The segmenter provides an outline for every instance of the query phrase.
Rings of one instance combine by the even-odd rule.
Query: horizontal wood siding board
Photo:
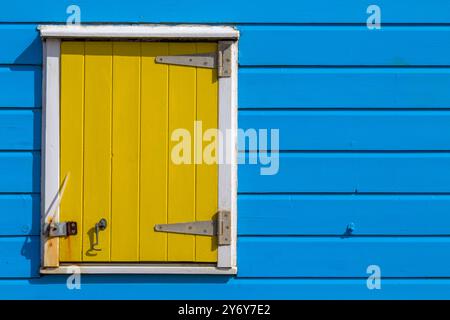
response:
[[[257,159],[258,163],[250,164],[248,156],[260,157],[260,154],[240,154],[238,175],[239,181],[238,191],[242,193],[287,193],[304,192],[308,193],[325,192],[336,193],[340,192],[349,193],[446,193],[450,192],[450,153],[364,153],[356,152],[340,153],[336,152],[310,153],[296,153],[279,153],[278,165],[274,156],[267,165],[263,164]],[[261,168],[270,168],[271,175],[262,175]]]
[[[450,66],[450,44],[445,40],[449,38],[450,26],[383,26],[381,30],[371,30],[364,26],[325,26],[279,25],[259,25],[253,26],[243,25],[238,28],[241,34],[239,61],[241,66],[295,66],[409,66]],[[0,64],[23,65],[42,65],[42,46],[36,24],[2,24],[0,28],[0,33],[8,44],[0,54]],[[293,44],[295,50],[287,50],[287,43]],[[389,50],[384,49],[389,46]]]
[[[356,0],[348,0],[343,3],[332,0],[318,0],[314,1],[300,0],[283,0],[276,3],[266,0],[258,1],[257,6],[253,1],[244,2],[237,0],[230,0],[225,7],[221,3],[205,0],[177,1],[176,5],[172,2],[163,0],[148,2],[135,0],[124,2],[112,2],[108,0],[99,0],[95,1],[85,1],[79,4],[81,8],[81,19],[84,23],[91,22],[111,22],[158,23],[162,22],[179,23],[312,23],[365,23],[369,15],[365,12],[372,2]],[[448,23],[450,19],[450,4],[444,0],[415,1],[401,0],[394,1],[386,0],[379,0],[375,3],[382,8],[383,23]],[[54,22],[65,23],[69,14],[65,13],[70,3],[53,0],[43,0],[38,3],[29,0],[20,2],[3,2],[0,8],[0,22]]]
[[[22,235],[37,236],[40,234],[40,196],[37,194],[2,194],[0,197],[0,236],[24,236]]]
[[[450,69],[444,68],[379,69],[357,68],[290,68],[241,68],[239,78],[239,105],[240,109],[249,108],[424,108],[450,108],[450,94],[447,89],[450,85]],[[18,107],[41,108],[41,68],[34,66],[1,66],[0,71],[0,107]]]
[[[371,30],[364,26],[325,26],[277,25],[260,25],[252,26],[244,25],[238,27],[241,34],[239,61],[241,66],[291,66],[295,65],[306,66],[450,66],[450,45],[447,40],[450,36],[450,26],[383,26],[381,30]],[[4,24],[0,26],[0,32],[9,44],[0,54],[0,64],[15,64],[42,65],[42,60],[41,40],[36,29],[37,25]],[[389,50],[384,49],[389,46]]]
[[[450,66],[450,26],[384,26],[379,30],[371,30],[364,26],[315,26],[311,27],[299,26],[244,26],[240,27],[241,36],[239,45],[240,49],[239,64],[243,66],[290,66],[294,65],[303,66],[444,66]]]
[[[256,150],[245,137],[244,133],[253,130],[279,130],[279,150],[397,150],[450,150],[450,111],[259,111],[241,110],[239,114],[239,126],[243,130],[239,140],[239,149],[249,151],[251,147]]]
[[[305,68],[299,67],[288,68],[282,67],[269,68],[265,67],[259,67],[251,68],[241,67],[239,71],[239,105],[240,109],[253,108],[265,109],[292,108],[338,108],[342,109],[351,108],[371,108],[375,109],[388,108],[450,108],[450,68],[416,68],[412,67],[404,68],[341,68],[325,67],[319,68],[309,67]],[[245,54],[245,50],[241,49],[242,53]]]
[[[40,173],[41,163],[40,152],[0,152],[0,175],[3,179],[0,179],[0,193],[38,193],[40,190]]]
[[[28,278],[37,277],[39,274],[40,256],[39,243],[40,245],[39,236],[29,236],[23,237],[0,237],[0,283],[2,278]]]
[[[372,265],[380,266],[381,271],[381,277],[450,277],[450,237],[365,237],[359,238],[353,237],[242,237],[238,239],[239,266],[238,277],[359,277],[368,278],[367,268]]]
[[[238,231],[241,236],[276,235],[348,235],[348,228],[350,224],[354,226],[353,235],[450,235],[450,196],[444,195],[332,195],[239,195],[238,200]]]
[[[33,24],[2,24],[0,27],[0,37],[4,44],[0,53],[0,64],[31,65],[42,65],[42,49],[41,40],[37,29],[37,25]]]
[[[41,114],[40,110],[2,110],[0,107],[0,150],[39,150],[41,143]]]
[[[17,108],[21,107],[30,108],[40,108],[42,103],[41,99],[42,83],[41,67],[35,66],[0,66],[0,108]]]

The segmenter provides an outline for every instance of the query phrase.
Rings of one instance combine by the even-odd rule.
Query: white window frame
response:
[[[110,39],[186,40],[221,40],[232,41],[232,77],[219,77],[219,129],[224,133],[231,129],[233,133],[227,142],[226,157],[232,160],[219,165],[218,205],[220,210],[229,210],[231,214],[231,245],[218,246],[218,264],[185,263],[181,264],[147,263],[120,264],[116,263],[75,263],[80,273],[93,274],[237,274],[236,252],[237,232],[237,112],[238,44],[239,32],[231,26],[185,25],[168,26],[164,25],[94,25],[90,26],[72,25],[40,25],[39,29],[43,43],[43,77],[42,132],[41,231],[47,222],[59,222],[59,204],[64,186],[60,186],[60,149],[60,42],[65,39]],[[67,265],[59,262],[59,238],[47,238],[42,231],[41,242],[41,274],[68,274],[74,272],[74,264]],[[224,150],[222,145],[218,150]]]

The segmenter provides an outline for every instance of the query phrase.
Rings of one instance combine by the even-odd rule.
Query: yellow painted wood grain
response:
[[[112,42],[86,42],[85,49],[85,115],[84,182],[83,257],[83,261],[110,261],[111,205],[111,145],[112,89]],[[95,239],[95,225],[102,217],[108,221],[108,227],[99,233],[99,244],[95,247],[93,246]]]
[[[112,206],[111,229],[111,261],[139,261],[139,182],[140,104],[140,42],[113,42],[113,124],[112,147]]]
[[[84,99],[84,42],[76,42],[61,42],[61,80],[60,145],[60,184],[62,184],[65,178],[68,178],[65,190],[60,205],[60,221],[75,221],[78,225],[78,234],[76,235],[60,239],[60,262],[81,261],[82,253],[82,238],[83,230],[82,226],[83,218],[83,153]]]
[[[217,243],[215,238],[154,232],[154,224],[186,222],[212,219],[217,210],[218,194],[218,165],[204,160],[216,140],[202,141],[204,131],[218,127],[218,82],[216,70],[192,67],[156,64],[155,56],[212,52],[217,50],[217,44],[211,43],[124,42],[86,42],[63,42],[61,69],[61,181],[68,171],[71,175],[61,209],[62,219],[79,221],[79,235],[63,242],[59,261],[126,262],[217,262]],[[180,156],[187,156],[188,163],[177,164],[172,149],[180,144],[180,140],[171,141],[171,135],[180,129],[189,133],[189,154]],[[102,217],[108,221],[108,228],[100,233],[99,244],[93,248],[95,225]],[[202,132],[194,132],[195,120],[201,121]]]
[[[142,42],[141,47],[142,56],[141,71],[141,147],[140,160],[141,164],[140,179],[140,261],[167,261],[167,233],[154,232],[154,225],[167,223],[167,204],[168,146],[168,65],[154,63],[157,55],[168,55],[168,43],[161,43]]]
[[[187,130],[192,138],[194,137],[194,122],[196,118],[196,68],[170,65],[169,68],[169,135],[173,134],[175,130]],[[176,164],[173,157],[177,155],[170,151],[168,196],[169,196],[168,215],[168,223],[190,222],[195,220],[195,165],[193,162],[193,144],[189,138],[190,148],[190,154],[188,163]],[[168,261],[195,261],[195,236],[179,234],[168,234]],[[189,54],[196,53],[196,47],[195,43],[169,43],[169,55]],[[174,146],[183,141],[171,141],[169,145],[172,152]]]
[[[197,68],[197,113],[196,117],[203,129],[197,134],[203,134],[202,137],[197,137],[196,142],[196,154],[201,157],[201,161],[197,161],[196,170],[196,220],[198,221],[214,219],[218,208],[218,184],[217,145],[218,143],[217,136],[213,134],[214,130],[218,128],[218,82],[217,69]],[[196,236],[196,248],[195,261],[200,262],[217,262],[217,237]],[[218,51],[216,43],[197,43],[197,53],[205,53]],[[211,141],[202,141],[206,134]]]

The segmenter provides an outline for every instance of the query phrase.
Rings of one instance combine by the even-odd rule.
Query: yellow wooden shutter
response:
[[[192,138],[192,162],[195,154],[202,154],[199,144],[200,140],[194,133],[194,121],[201,121],[202,132],[218,126],[218,86],[217,71],[213,69],[157,64],[154,57],[162,55],[191,54],[217,51],[217,43],[62,41],[61,46],[61,164],[60,179],[70,176],[61,202],[60,221],[77,221],[79,234],[62,239],[60,243],[60,262],[217,262],[217,246],[215,237],[173,234],[154,232],[154,224],[211,220],[218,209],[218,164],[195,163],[177,165],[171,161],[171,149],[179,142],[171,140],[171,133],[178,128],[188,129]],[[107,228],[99,232],[99,245],[93,246],[95,239],[95,224],[103,218],[107,220]],[[204,141],[203,148],[209,143]]]

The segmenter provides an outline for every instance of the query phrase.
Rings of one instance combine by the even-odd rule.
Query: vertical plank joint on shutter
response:
[[[111,199],[111,172],[112,94],[112,42],[91,42],[87,41],[85,49],[85,143],[84,166],[84,212],[83,227],[84,231],[83,244],[83,261],[104,262],[110,262]],[[101,218],[105,218],[109,223],[107,230],[99,232],[99,243],[97,247],[92,247],[95,240],[95,225]]]
[[[60,262],[81,261],[82,249],[83,221],[83,152],[84,100],[84,64],[85,46],[84,42],[76,41],[71,42],[63,41],[61,44],[61,80],[60,149],[60,185],[66,179],[66,187],[63,195],[61,199],[60,212],[60,221],[75,221],[78,225],[78,234],[60,239]]]

